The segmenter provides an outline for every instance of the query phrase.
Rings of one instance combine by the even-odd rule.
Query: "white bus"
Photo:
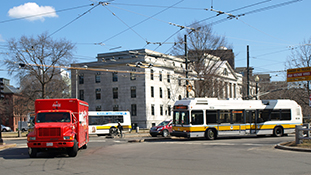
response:
[[[89,116],[89,134],[106,135],[111,134],[115,134],[117,127],[119,121],[122,126],[123,126],[123,130],[128,132],[131,128],[131,119],[130,112],[128,111],[90,111],[88,112]]]
[[[235,100],[231,99],[225,100],[221,100],[214,98],[194,98],[190,99],[184,99],[175,102],[173,110],[173,126],[171,135],[173,136],[190,138],[201,137],[212,140],[218,136],[241,135],[268,135],[281,136],[289,133],[293,133],[296,125],[301,125],[303,120],[302,111],[300,106],[295,101],[289,100]]]

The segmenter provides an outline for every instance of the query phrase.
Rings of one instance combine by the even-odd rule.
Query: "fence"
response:
[[[296,144],[301,144],[302,142],[302,140],[307,139],[311,139],[310,136],[311,136],[310,134],[311,128],[310,130],[311,125],[309,122],[308,124],[298,125],[296,125],[295,130],[295,140]]]

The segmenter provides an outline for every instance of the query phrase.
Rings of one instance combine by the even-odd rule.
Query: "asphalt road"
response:
[[[201,139],[166,139],[145,137],[145,142],[128,142],[128,139],[108,139],[104,137],[91,137],[87,150],[80,150],[76,158],[70,158],[65,154],[58,152],[51,154],[43,153],[39,154],[38,158],[32,159],[28,157],[25,140],[15,140],[17,147],[0,151],[0,170],[1,174],[85,174],[165,174],[194,174],[228,174],[232,175],[237,174],[303,174],[311,174],[310,157],[311,153],[290,151],[275,149],[274,146],[281,142],[290,141],[294,141],[294,135],[284,137],[246,137],[222,138],[212,141]]]

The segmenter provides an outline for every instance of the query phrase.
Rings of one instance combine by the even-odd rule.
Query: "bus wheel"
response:
[[[76,139],[74,141],[74,146],[70,148],[68,148],[68,153],[69,157],[75,157],[77,155],[78,149],[78,143]]]
[[[163,130],[162,136],[164,137],[168,137],[169,135],[169,134],[168,130],[164,129],[166,130]]]
[[[273,131],[273,135],[277,137],[281,137],[283,134],[283,128],[281,127],[275,127]]]
[[[37,148],[28,148],[28,153],[30,158],[35,158],[37,154],[38,150],[37,152]]]
[[[216,134],[215,130],[211,129],[208,129],[205,133],[205,138],[209,140],[214,140],[216,138]]]

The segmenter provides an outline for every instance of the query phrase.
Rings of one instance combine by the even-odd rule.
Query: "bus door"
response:
[[[256,134],[257,132],[257,128],[256,111],[254,110],[250,110],[252,111],[245,111],[246,113],[246,133],[249,134]]]

